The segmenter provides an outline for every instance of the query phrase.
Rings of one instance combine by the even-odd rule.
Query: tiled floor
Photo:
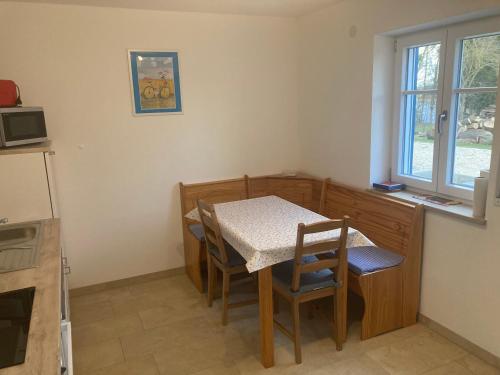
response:
[[[500,374],[500,372],[420,324],[361,342],[359,338],[359,323],[352,323],[349,328],[349,338],[342,352],[336,352],[326,318],[319,314],[312,320],[307,320],[307,314],[302,314],[303,364],[295,365],[292,343],[279,332],[275,331],[276,353],[276,367],[264,371],[259,361],[258,311],[256,305],[230,311],[229,326],[223,327],[220,323],[220,303],[218,299],[212,308],[206,307],[205,296],[198,293],[184,275],[169,278],[113,289],[77,297],[71,299],[75,375],[154,375],[161,374],[178,375],[310,374],[314,375],[341,374],[426,374],[430,375],[449,374]],[[280,317],[286,321],[286,309],[282,309]]]

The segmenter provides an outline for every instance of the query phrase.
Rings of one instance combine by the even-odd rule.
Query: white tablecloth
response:
[[[218,204],[214,206],[224,239],[230,244],[246,259],[248,272],[253,272],[278,263],[294,258],[297,234],[297,228],[299,223],[309,224],[327,220],[328,218],[275,196],[266,196],[266,197],[243,200]],[[361,233],[350,227],[346,247],[375,246],[372,242]],[[305,244],[327,239],[339,239],[341,229],[332,231],[315,234],[306,235]],[[196,221],[200,221],[198,212],[196,208],[185,215],[186,217]]]

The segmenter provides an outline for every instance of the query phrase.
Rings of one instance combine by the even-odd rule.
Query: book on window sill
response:
[[[397,183],[390,181],[384,181],[386,182],[378,183],[373,183],[373,188],[389,192],[393,192],[400,191],[405,189],[405,185],[403,184]]]
[[[430,194],[417,194],[413,195],[414,198],[422,200],[444,206],[460,205],[462,202],[455,200],[438,196]]]

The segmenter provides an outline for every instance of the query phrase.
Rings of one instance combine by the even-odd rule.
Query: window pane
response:
[[[498,75],[500,58],[500,34],[496,35],[480,37],[462,40],[462,57],[460,69],[460,88],[485,87],[496,87]]]
[[[496,92],[485,92],[481,93],[458,94],[457,121],[454,152],[452,183],[472,188],[474,185],[474,178],[479,176],[480,169],[490,169],[491,151],[493,136],[493,129],[495,120],[496,104]]]
[[[405,99],[404,130],[403,157],[403,174],[430,180],[432,180],[434,145],[436,114],[437,94],[417,94],[415,95],[406,95]]]
[[[407,77],[406,90],[422,90],[437,89],[438,85],[440,49],[440,44],[432,44],[430,45],[408,48],[408,58]]]

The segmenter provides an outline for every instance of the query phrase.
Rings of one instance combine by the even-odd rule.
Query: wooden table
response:
[[[272,265],[286,261],[294,258],[296,241],[297,229],[299,223],[309,224],[326,220],[328,218],[275,196],[263,197],[218,204],[214,206],[224,239],[232,246],[245,258],[249,272],[258,272],[261,355],[261,362],[265,368],[274,366],[273,306],[272,281]],[[374,244],[357,230],[350,227],[347,242],[347,247],[370,246]],[[340,235],[340,230],[308,235],[305,239],[305,244],[326,239],[338,239]],[[198,211],[194,210],[185,215],[189,218],[199,221]]]

